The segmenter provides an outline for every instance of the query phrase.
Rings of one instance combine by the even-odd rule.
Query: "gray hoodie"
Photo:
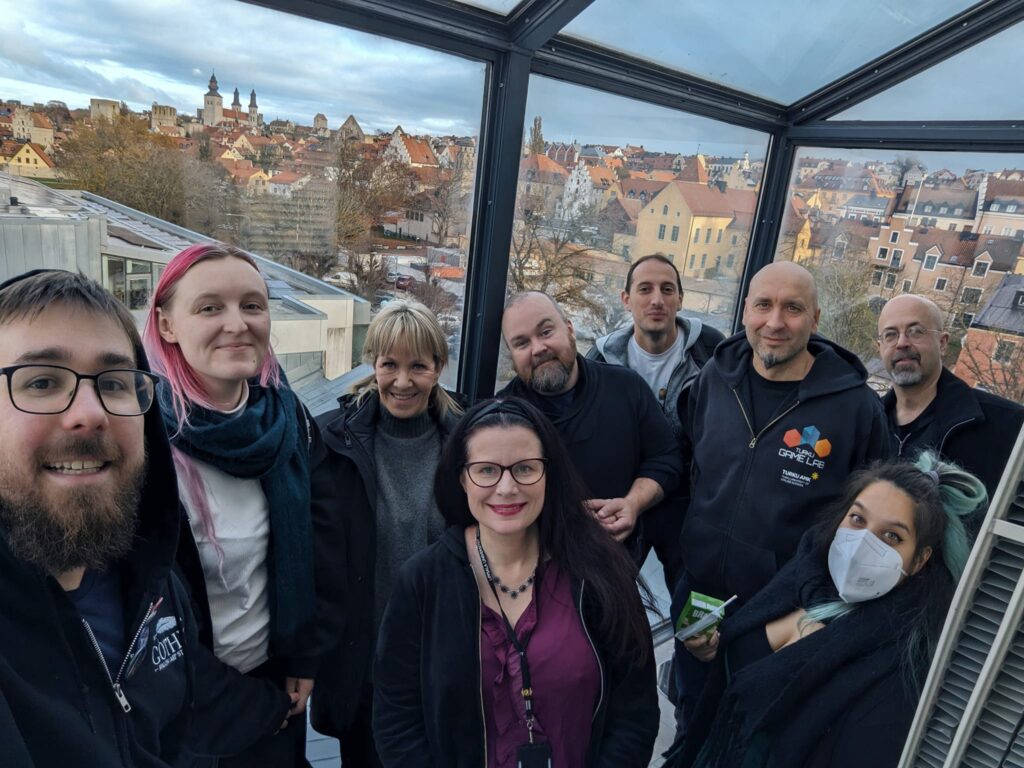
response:
[[[663,408],[664,413],[671,423],[677,439],[682,435],[682,417],[679,411],[681,395],[698,373],[706,361],[710,359],[716,345],[725,338],[721,332],[697,319],[677,315],[675,319],[679,332],[683,338],[683,356],[670,376]],[[630,323],[596,340],[587,357],[595,361],[628,367],[627,353],[629,341],[634,332],[634,324]]]

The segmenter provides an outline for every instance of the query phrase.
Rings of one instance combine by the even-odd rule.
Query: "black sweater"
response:
[[[657,481],[667,497],[676,489],[682,469],[682,461],[673,431],[649,387],[638,374],[625,367],[597,362],[578,356],[579,376],[572,405],[564,414],[553,420],[579,473],[583,479],[592,498],[622,498],[628,493],[635,479],[643,477]],[[522,397],[542,409],[543,396],[536,393],[516,377],[497,395]]]
[[[378,752],[385,768],[479,768],[486,763],[485,730],[482,707],[480,645],[481,598],[466,550],[463,528],[451,527],[440,541],[411,559],[404,568],[387,609],[382,626],[374,668],[375,690],[373,725]],[[592,640],[602,673],[602,693],[593,720],[587,763],[590,768],[646,768],[660,724],[652,648],[645,666],[615,663],[591,630],[598,624],[601,607],[588,599],[584,583],[573,582],[574,597],[586,631]]]

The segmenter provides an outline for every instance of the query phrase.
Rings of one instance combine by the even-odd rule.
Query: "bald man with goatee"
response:
[[[943,313],[935,303],[921,296],[906,294],[891,299],[882,309],[878,323],[878,346],[881,359],[892,380],[892,388],[882,400],[899,455],[913,459],[921,450],[932,449],[976,475],[985,485],[990,497],[994,494],[1024,420],[1024,407],[998,396],[970,387],[942,365],[950,334],[945,330]]]
[[[742,316],[744,330],[719,344],[691,387],[685,432],[692,444],[691,499],[680,538],[685,574],[674,596],[674,617],[691,590],[723,600],[735,595],[743,603],[763,587],[794,554],[801,537],[840,494],[849,472],[892,453],[879,397],[866,386],[867,372],[857,356],[816,333],[820,316],[815,283],[807,269],[790,262],[776,262],[761,269],[751,281]],[[686,709],[689,715],[702,687],[708,665],[678,649]]]

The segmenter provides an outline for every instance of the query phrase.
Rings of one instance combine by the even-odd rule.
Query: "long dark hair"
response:
[[[637,598],[637,569],[621,545],[614,541],[585,507],[586,490],[556,430],[541,412],[525,401],[517,398],[483,401],[470,409],[454,429],[443,450],[435,478],[435,497],[438,508],[448,524],[465,528],[475,523],[460,478],[467,459],[467,443],[472,435],[482,429],[523,427],[535,434],[540,442],[546,463],[545,497],[538,521],[540,551],[551,558],[572,577],[586,582],[590,601],[601,607],[597,635],[614,658],[642,663],[648,659],[651,637],[643,602]],[[641,591],[650,603],[649,592],[642,585]]]
[[[814,535],[816,556],[827,562],[829,549],[837,531],[857,496],[874,482],[887,482],[904,492],[912,500],[916,546],[913,558],[915,563],[927,547],[931,549],[931,555],[925,564],[898,589],[912,586],[918,590],[918,596],[901,630],[902,666],[904,674],[913,688],[919,688],[919,673],[930,663],[956,587],[970,552],[970,540],[962,521],[984,508],[988,500],[987,491],[978,479],[954,464],[941,461],[935,453],[927,451],[920,454],[914,463],[903,461],[878,462],[851,474],[842,498],[838,500]],[[808,619],[826,621],[852,612],[858,605],[837,601],[808,607]]]

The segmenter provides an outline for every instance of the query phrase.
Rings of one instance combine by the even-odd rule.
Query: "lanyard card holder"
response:
[[[551,745],[546,743],[531,743],[520,746],[517,750],[517,768],[551,768],[552,764],[552,754]]]

